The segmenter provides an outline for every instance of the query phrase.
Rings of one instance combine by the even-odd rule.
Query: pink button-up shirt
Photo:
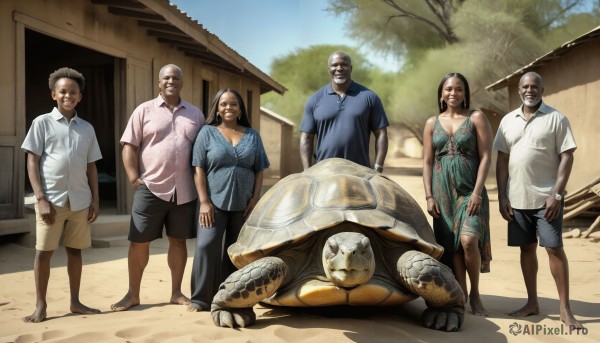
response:
[[[193,170],[191,164],[191,154],[194,142],[199,131],[205,120],[203,114],[197,107],[182,99],[172,114],[163,98],[159,96],[138,106],[134,111],[120,140],[121,144],[130,144],[139,148],[138,152],[140,177],[151,192],[161,199],[167,201],[173,201],[176,192],[177,204],[184,204],[197,198],[193,177]]]

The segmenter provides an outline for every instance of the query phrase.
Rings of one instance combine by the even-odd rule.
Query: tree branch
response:
[[[432,0],[426,0],[427,5],[434,14],[443,24],[444,28],[441,27],[434,22],[422,16],[418,15],[403,8],[396,3],[395,0],[381,0],[385,3],[396,10],[402,14],[389,16],[388,17],[386,24],[390,22],[394,18],[398,18],[405,17],[413,19],[419,21],[423,22],[432,27],[439,35],[443,37],[445,41],[452,44],[458,42],[457,38],[454,34],[450,26],[449,19],[449,13],[444,9],[442,13],[439,13],[437,9],[435,9],[434,5],[430,1]],[[448,18],[443,17],[447,16]]]
[[[555,21],[569,11],[574,7],[581,1],[579,0],[574,0],[572,3],[568,4],[559,12],[554,16],[537,28],[539,30],[544,29],[548,27]]]

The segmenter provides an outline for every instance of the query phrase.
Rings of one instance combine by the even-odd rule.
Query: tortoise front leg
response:
[[[233,273],[220,285],[219,290],[213,299],[211,307],[211,314],[215,325],[223,327],[227,326],[231,328],[239,326],[244,327],[252,324],[256,321],[256,316],[252,308],[257,303],[273,295],[281,285],[287,272],[287,267],[282,259],[275,257],[264,257],[252,263]]]
[[[424,326],[438,330],[452,331],[456,331],[461,327],[464,317],[465,298],[462,289],[453,274],[450,268],[428,255],[418,251],[408,251],[399,258],[397,264],[397,270],[399,274],[401,283],[411,291],[420,296],[426,301],[428,308],[424,312],[422,318]]]

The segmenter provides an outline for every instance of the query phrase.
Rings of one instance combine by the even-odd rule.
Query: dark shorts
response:
[[[174,202],[168,202],[161,199],[156,196],[144,185],[140,185],[135,190],[128,238],[131,242],[142,243],[150,242],[154,240],[162,237],[163,225],[165,228],[167,236],[180,239],[188,239],[196,237],[196,224],[195,217],[197,200],[179,205]]]
[[[544,218],[545,208],[530,210],[523,210],[513,209],[514,220],[508,224],[508,246],[522,246],[537,242],[539,236],[539,245],[543,247],[554,248],[563,247],[562,234],[563,209],[562,205],[559,214],[557,218],[551,222],[547,222]]]

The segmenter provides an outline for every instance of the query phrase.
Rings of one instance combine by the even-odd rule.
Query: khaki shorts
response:
[[[64,239],[63,246],[71,248],[80,249],[89,248],[91,245],[91,233],[90,226],[88,222],[88,218],[89,208],[77,211],[71,211],[69,204],[64,207],[60,207],[52,205],[56,211],[55,222],[51,226],[45,223],[39,213],[37,202],[35,206],[36,216],[36,250],[43,251],[55,251],[59,246],[61,237],[64,231]]]

